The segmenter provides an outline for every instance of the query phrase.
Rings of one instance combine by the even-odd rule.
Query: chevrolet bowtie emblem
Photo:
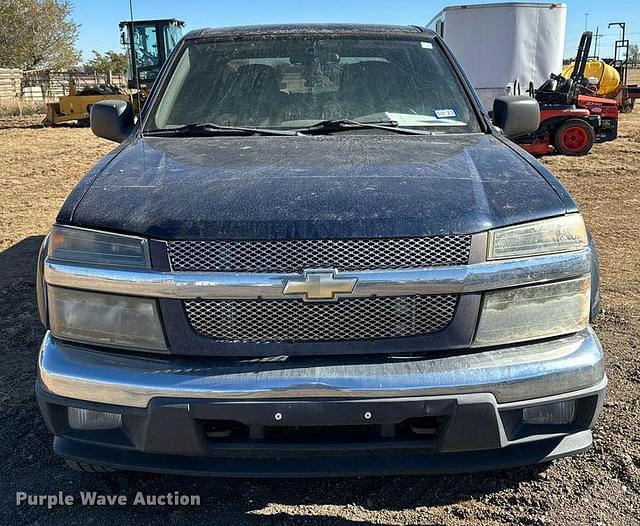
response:
[[[318,301],[337,300],[339,294],[350,294],[354,289],[357,282],[357,278],[344,278],[338,277],[336,271],[332,270],[308,270],[303,272],[302,279],[292,279],[286,282],[283,292],[283,294],[295,294],[302,295],[303,301]]]

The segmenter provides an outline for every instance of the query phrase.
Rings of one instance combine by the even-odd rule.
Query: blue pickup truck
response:
[[[539,105],[528,97],[499,97],[489,118],[455,58],[437,35],[418,27],[358,25],[288,25],[203,29],[185,35],[163,68],[137,120],[128,101],[106,101],[92,106],[91,125],[96,135],[122,143],[88,172],[68,197],[42,247],[38,264],[38,301],[46,333],[40,350],[36,389],[43,416],[54,436],[53,448],[72,468],[93,472],[128,470],[232,476],[296,476],[429,473],[483,470],[538,463],[589,449],[607,385],[601,345],[590,324],[598,309],[598,267],[594,245],[573,198],[544,166],[507,139],[538,128]]]

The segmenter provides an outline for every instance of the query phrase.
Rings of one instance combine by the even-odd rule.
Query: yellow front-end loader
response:
[[[71,79],[69,85],[69,94],[61,97],[57,102],[47,103],[47,114],[43,123],[51,126],[70,121],[76,121],[80,124],[88,125],[91,106],[100,101],[117,99],[130,101],[137,115],[151,86],[162,66],[179,40],[185,23],[175,19],[159,19],[155,20],[125,21],[120,23],[121,42],[127,50],[128,66],[127,70],[128,86],[125,88],[110,84],[78,88],[75,79]]]
[[[132,92],[111,85],[93,86],[78,90],[76,85],[76,81],[72,78],[69,83],[69,94],[65,96],[60,97],[57,102],[47,103],[47,113],[43,123],[46,125],[52,126],[71,121],[76,121],[82,125],[88,125],[91,106],[97,102],[109,99],[113,99],[130,100],[134,106],[134,109],[139,109],[137,103],[137,99]]]

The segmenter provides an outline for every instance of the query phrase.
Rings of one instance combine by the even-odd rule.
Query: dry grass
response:
[[[78,181],[93,163],[114,147],[115,143],[96,138],[87,127],[65,126],[46,128],[41,125],[42,115],[0,120],[0,157],[3,161],[3,172],[0,181],[0,251],[29,236],[45,233],[49,228],[65,198]]]
[[[40,114],[46,111],[45,103],[36,101],[22,99],[15,97],[16,98],[4,99],[0,99],[0,118],[26,116]]]

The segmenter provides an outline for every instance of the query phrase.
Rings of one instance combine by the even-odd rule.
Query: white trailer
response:
[[[486,108],[491,110],[494,98],[514,90],[514,82],[524,92],[531,82],[536,89],[553,73],[560,74],[562,67],[567,10],[566,3],[510,3],[463,5],[447,7],[438,13],[428,24],[428,28],[433,30],[441,36],[454,53],[477,90]]]

